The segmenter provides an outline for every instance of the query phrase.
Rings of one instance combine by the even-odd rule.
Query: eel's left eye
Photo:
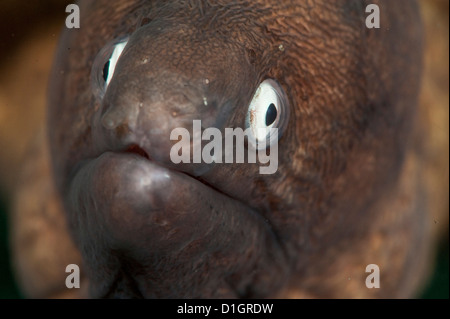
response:
[[[109,44],[102,49],[96,58],[93,66],[92,73],[94,88],[98,90],[101,97],[103,96],[107,88],[113,77],[115,69],[120,57],[126,46],[128,42],[128,37],[123,39],[117,40]]]
[[[246,121],[246,128],[250,129],[249,135],[250,139],[254,145],[253,146],[259,149],[267,147],[280,137],[282,132],[287,124],[289,113],[288,101],[282,87],[275,80],[267,79],[260,84],[249,106]],[[273,135],[274,129],[277,129],[277,134]]]

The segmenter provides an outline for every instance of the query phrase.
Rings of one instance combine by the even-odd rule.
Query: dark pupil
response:
[[[103,78],[105,82],[107,81],[108,77],[110,63],[109,59],[108,62],[105,63],[103,70]]]
[[[269,126],[274,123],[277,117],[277,110],[274,104],[272,102],[269,107],[266,114],[266,126]]]

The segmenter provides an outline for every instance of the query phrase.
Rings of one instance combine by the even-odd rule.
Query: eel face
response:
[[[81,2],[81,29],[65,30],[52,75],[49,114],[49,132],[56,185],[62,197],[72,235],[84,259],[92,297],[260,297],[283,296],[297,286],[313,295],[326,296],[325,289],[314,285],[310,279],[328,274],[330,257],[350,249],[350,243],[367,241],[381,214],[377,203],[396,199],[395,192],[408,148],[420,77],[421,29],[417,6],[413,1],[374,1],[382,7],[382,29],[372,31],[365,26],[365,1],[335,1],[179,1],[99,0]],[[278,167],[274,174],[260,174],[260,163],[173,164],[169,152],[176,142],[169,138],[174,128],[185,128],[192,133],[193,120],[201,120],[202,129],[246,128],[250,105],[260,85],[268,79],[281,99],[276,115],[278,128],[283,132],[278,141]],[[394,282],[382,292],[388,295],[401,284]]]

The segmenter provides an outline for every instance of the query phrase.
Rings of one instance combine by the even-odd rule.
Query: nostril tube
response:
[[[102,124],[106,129],[111,130],[115,129],[124,124],[128,122],[128,116],[124,109],[119,107],[112,107],[102,116],[101,121]]]
[[[109,130],[111,130],[117,127],[117,123],[114,120],[114,119],[109,116],[105,116],[108,114],[105,114],[102,118],[101,122],[102,122],[103,127],[104,127]]]
[[[113,112],[109,111],[102,116],[101,122],[103,126],[104,127],[109,130],[112,130],[118,127],[123,121],[123,119],[122,119],[115,114],[113,114],[117,112]]]

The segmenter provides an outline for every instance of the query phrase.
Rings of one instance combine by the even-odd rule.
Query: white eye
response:
[[[114,49],[110,58],[105,64],[104,66],[102,75],[105,82],[106,87],[108,86],[114,74],[115,68],[118,61],[127,43],[127,41],[123,42],[121,42],[115,45]]]
[[[256,91],[249,106],[246,121],[246,128],[250,129],[249,139],[257,149],[265,148],[278,140],[287,123],[289,112],[287,99],[281,86],[274,80],[269,79],[262,82]],[[278,134],[273,134],[276,128]]]
[[[92,71],[92,76],[94,84],[94,90],[97,91],[100,97],[104,97],[103,96],[106,90],[113,77],[115,70],[117,64],[128,42],[128,38],[124,38],[126,39],[117,40],[109,44],[103,48],[95,59]]]

